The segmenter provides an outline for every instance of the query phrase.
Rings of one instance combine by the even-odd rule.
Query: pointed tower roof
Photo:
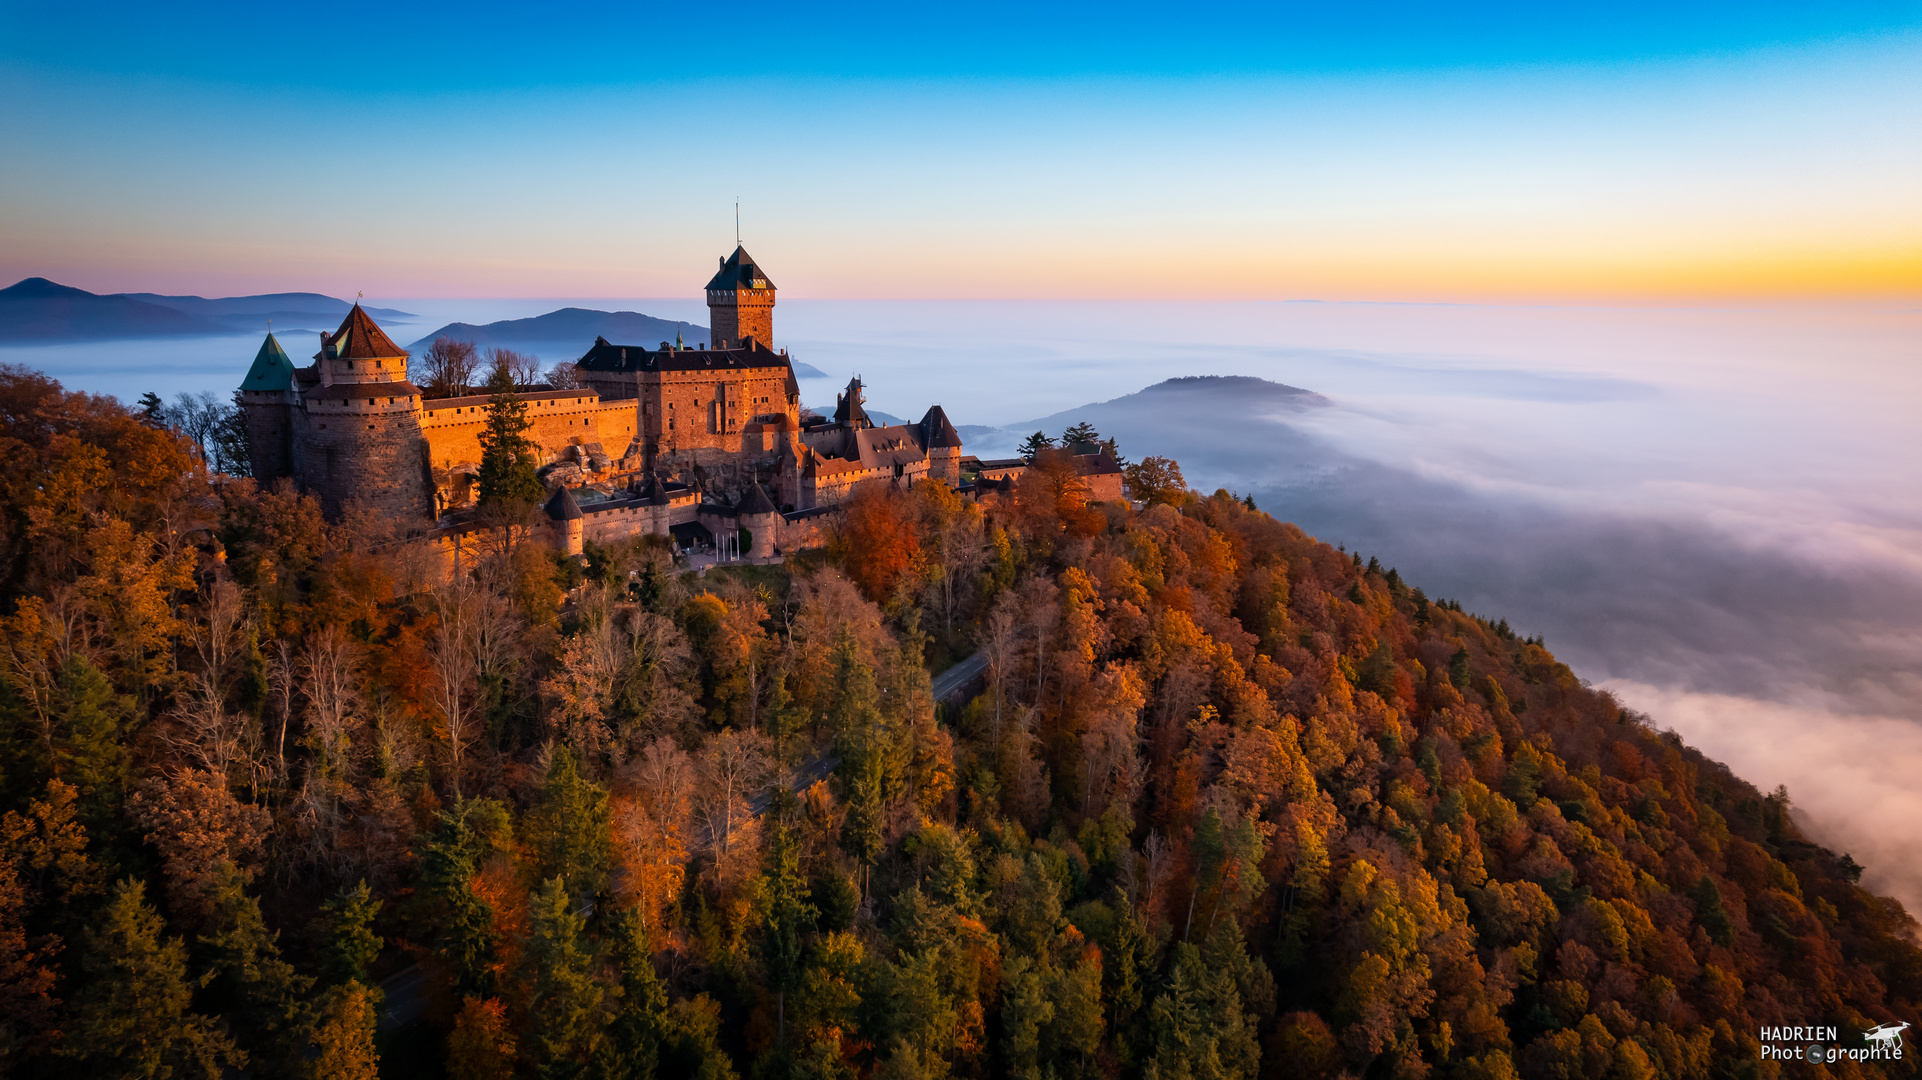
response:
[[[863,404],[863,388],[858,375],[852,378],[845,391],[837,396],[837,402],[834,419],[837,424],[852,427],[873,427],[872,419],[866,414]]]
[[[268,332],[240,388],[244,391],[266,392],[285,391],[293,389],[294,367],[289,357],[272,333]]]
[[[556,521],[578,520],[585,516],[568,488],[560,486],[546,503],[544,509],[549,518]]]
[[[410,355],[394,343],[363,310],[357,302],[335,333],[324,337],[322,353],[315,359],[380,359],[405,358]]]
[[[778,509],[758,482],[752,484],[736,509],[741,516],[777,513]]]
[[[962,439],[939,405],[932,405],[919,423],[922,434],[923,446],[930,449],[940,447],[959,449],[962,445]]]
[[[720,270],[709,282],[705,288],[710,291],[719,290],[755,289],[774,291],[775,287],[742,246],[737,246],[732,255],[720,261]]]

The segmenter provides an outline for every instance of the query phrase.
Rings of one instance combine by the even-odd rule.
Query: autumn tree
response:
[[[1124,482],[1131,498],[1147,504],[1180,504],[1187,492],[1186,484],[1177,463],[1167,457],[1151,456],[1124,468]]]

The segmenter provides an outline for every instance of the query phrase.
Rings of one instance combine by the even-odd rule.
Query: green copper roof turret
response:
[[[242,384],[242,391],[261,392],[289,391],[293,389],[294,365],[273,334],[268,333]]]

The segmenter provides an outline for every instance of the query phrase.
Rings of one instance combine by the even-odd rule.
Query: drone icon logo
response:
[[[1896,1024],[1881,1025],[1864,1033],[1864,1037],[1867,1042],[1889,1048],[1899,1049],[1904,1047],[1902,1032],[1911,1025],[1907,1021]]]

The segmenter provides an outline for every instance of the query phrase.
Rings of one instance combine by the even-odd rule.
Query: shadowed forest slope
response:
[[[206,472],[180,436],[30,372],[0,370],[0,611],[0,1066],[10,1075],[184,1075],[544,1077],[1682,1077],[1803,1075],[1759,1058],[1762,1024],[1835,1024],[1845,1035],[1922,1016],[1922,958],[1908,914],[1856,885],[1861,868],[1799,835],[1785,793],[1765,795],[1585,684],[1541,646],[1229,496],[1191,493],[1165,458],[1129,468],[1130,503],[1089,503],[1069,459],[1043,450],[1012,494],[977,504],[940,485],[862,492],[826,552],[780,565],[684,575],[651,539],[561,560],[513,517],[478,564],[451,575],[363,514],[328,523],[310,497]],[[425,1019],[381,1031],[382,979],[416,964],[425,977]],[[981,650],[986,679],[966,704],[937,706],[932,674]],[[1820,1075],[1911,1075],[1913,1063],[1843,1064]]]

